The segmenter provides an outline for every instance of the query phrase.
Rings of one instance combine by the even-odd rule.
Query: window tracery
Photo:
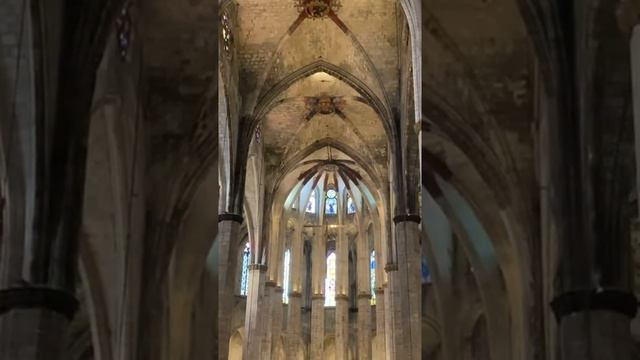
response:
[[[336,215],[337,213],[337,199],[333,198],[327,198],[325,208],[325,214],[330,215]]]
[[[330,215],[336,215],[337,213],[337,193],[334,189],[330,189],[326,192],[327,198],[325,204],[325,214]]]

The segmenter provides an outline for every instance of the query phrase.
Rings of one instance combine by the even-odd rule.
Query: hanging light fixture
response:
[[[315,19],[326,17],[331,11],[336,12],[342,7],[340,0],[294,0],[294,5],[299,13],[304,13],[307,17]]]

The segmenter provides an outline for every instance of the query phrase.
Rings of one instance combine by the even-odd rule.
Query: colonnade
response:
[[[408,286],[420,283],[420,254],[417,219],[397,222],[404,228],[399,235],[416,243],[408,246],[395,246],[404,251],[395,263],[384,259],[382,230],[372,231],[372,242],[364,218],[353,217],[356,235],[352,241],[342,215],[336,216],[335,223],[306,227],[312,231],[305,231],[303,207],[295,225],[288,235],[282,224],[273,233],[279,240],[270,245],[273,262],[268,265],[250,264],[243,353],[245,359],[325,359],[327,339],[334,338],[336,359],[345,360],[355,357],[359,359],[419,359],[419,347],[420,321],[420,286]],[[327,255],[335,252],[335,306],[331,312],[326,304]],[[357,326],[357,333],[353,337],[351,333],[350,313],[356,310],[350,308],[355,303],[358,313],[354,320]],[[371,251],[375,250],[375,272],[376,284],[372,294],[371,277]],[[284,252],[290,250],[289,279],[284,279]],[[304,252],[305,236],[311,245],[310,256],[311,264],[307,263]],[[303,313],[311,310],[309,328],[303,326]],[[355,256],[355,274],[350,272],[350,256],[355,249]],[[283,306],[283,292],[288,281],[288,304]],[[412,337],[416,330],[418,347],[411,349]],[[355,293],[350,288],[350,279],[355,280]],[[310,293],[310,304],[306,304],[305,296]],[[374,307],[371,300],[375,294],[376,300]],[[406,235],[412,231],[417,232],[411,237]],[[375,327],[373,323],[373,311],[375,311]],[[335,319],[327,318],[334,313]],[[305,276],[309,270],[311,277]]]

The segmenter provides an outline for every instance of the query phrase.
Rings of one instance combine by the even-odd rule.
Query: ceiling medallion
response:
[[[340,0],[294,0],[295,6],[299,13],[303,13],[310,18],[317,19],[326,17],[331,11],[335,12],[339,10],[341,6]]]
[[[306,107],[314,114],[318,113],[321,114],[326,115],[334,113],[341,111],[344,106],[344,101],[342,97],[335,97],[326,95],[322,95],[318,97],[306,97],[305,100]]]

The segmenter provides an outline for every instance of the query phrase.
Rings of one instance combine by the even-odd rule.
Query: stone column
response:
[[[348,274],[349,265],[348,262],[348,240],[344,233],[343,227],[339,227],[336,242],[336,304],[335,313],[336,319],[335,326],[336,360],[348,360],[349,326],[349,297]]]
[[[261,350],[259,359],[264,360],[268,360],[272,359],[274,336],[273,328],[274,318],[274,300],[277,296],[276,291],[276,282],[272,280],[266,280],[264,288],[264,296],[262,301],[264,304],[264,309],[259,311],[265,312],[260,322],[264,328],[264,331],[261,338],[262,338]]]
[[[268,305],[263,302],[264,283],[267,267],[260,264],[251,264],[249,268],[248,280],[249,282],[247,296],[245,318],[245,336],[243,344],[243,358],[248,360],[259,359],[261,351],[262,337],[264,333],[264,313]]]
[[[373,233],[375,237],[376,261],[376,267],[375,271],[376,279],[376,304],[375,308],[376,314],[376,337],[377,341],[375,347],[377,355],[372,358],[380,357],[378,358],[384,358],[386,351],[385,318],[385,296],[383,286],[385,281],[384,276],[384,265],[382,245],[381,238],[383,237],[377,231]]]
[[[291,244],[289,281],[290,286],[288,310],[287,335],[287,355],[289,359],[296,359],[297,353],[302,341],[302,318],[301,314],[302,302],[302,278],[304,262],[303,246],[304,240],[300,221],[297,226],[295,235]]]
[[[235,287],[234,281],[237,262],[236,252],[231,246],[239,236],[240,228],[243,220],[241,215],[227,213],[219,215],[219,244],[220,248],[219,267],[219,289],[218,332],[218,356],[219,360],[227,360],[230,335],[231,318],[233,305],[233,299]]]
[[[311,332],[310,356],[312,360],[324,360],[324,354],[325,321],[324,296],[324,283],[326,271],[326,236],[325,231],[318,228],[314,234],[314,241],[312,247],[312,285],[311,289],[312,295]]]
[[[271,347],[272,355],[272,359],[276,359],[281,360],[275,356],[277,356],[276,349],[280,346],[286,346],[282,341],[283,328],[284,306],[282,302],[283,292],[283,288],[277,285],[274,289],[274,297],[272,300],[272,313],[273,311],[272,320],[272,349]]]
[[[402,215],[394,217],[395,229],[396,261],[387,265],[387,271],[390,276],[391,304],[393,327],[392,340],[393,344],[392,359],[413,359],[417,360],[421,358],[421,299],[420,260],[421,248],[419,240],[419,225],[420,217],[416,215]]]
[[[561,180],[554,186],[562,205],[558,220],[562,243],[562,262],[560,271],[562,290],[550,304],[557,318],[561,359],[603,360],[607,359],[628,360],[632,358],[634,346],[630,332],[630,321],[637,312],[637,300],[629,290],[629,235],[615,227],[623,220],[619,213],[615,224],[609,222],[608,217],[624,207],[615,196],[608,198],[602,188],[610,189],[620,185],[616,179],[602,181],[600,174],[608,169],[603,163],[612,160],[603,148],[612,145],[596,124],[607,121],[606,108],[599,97],[603,83],[599,81],[595,70],[602,64],[593,47],[601,41],[593,35],[603,29],[594,29],[591,16],[597,10],[588,2],[574,0],[569,13],[562,14],[573,21],[573,28],[567,32],[567,39],[558,50],[567,54],[572,61],[563,72],[553,73],[558,79],[557,94],[548,95],[552,122],[557,124],[558,138],[552,160],[557,166],[556,178]],[[631,43],[632,63],[638,61],[638,35],[636,29]],[[607,208],[600,206],[605,199],[610,202]],[[616,17],[605,12],[605,17]]]
[[[357,353],[358,359],[365,360],[371,359],[371,300],[370,255],[370,251],[366,232],[365,231],[363,219],[359,219],[359,229],[357,243],[357,268],[356,273],[357,289],[358,293],[357,298],[358,313],[357,317],[358,329],[358,339],[357,343],[358,347]]]
[[[371,359],[384,359],[386,351],[385,324],[385,297],[384,290],[381,286],[377,286],[376,291],[376,305],[375,309],[376,313],[376,335],[377,343],[375,344],[376,348],[376,354]]]
[[[43,286],[29,286],[25,285],[6,289],[0,291],[0,300],[2,307],[0,315],[3,336],[0,342],[0,359],[61,359],[66,341],[66,332],[59,329],[66,329],[77,308],[77,301],[70,293],[61,290]]]
[[[640,169],[640,25],[636,25],[633,30],[630,44],[631,58],[632,90],[632,95],[634,119],[635,142],[636,162],[636,170]],[[636,190],[638,193],[638,199],[640,199],[640,176],[636,176]],[[638,205],[640,208],[640,201],[638,201]]]

